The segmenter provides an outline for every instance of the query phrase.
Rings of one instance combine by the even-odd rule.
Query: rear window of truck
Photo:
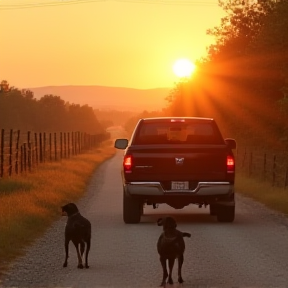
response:
[[[141,145],[142,144],[224,144],[223,138],[215,122],[210,121],[196,122],[192,122],[187,121],[183,122],[173,122],[169,121],[165,122],[161,121],[162,122],[143,121],[139,127],[133,144]]]

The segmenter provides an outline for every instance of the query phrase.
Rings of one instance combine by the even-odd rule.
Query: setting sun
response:
[[[193,72],[195,71],[196,67],[194,63],[193,63],[188,59],[180,59],[176,61],[173,66],[173,70],[176,76],[181,77],[190,77]]]

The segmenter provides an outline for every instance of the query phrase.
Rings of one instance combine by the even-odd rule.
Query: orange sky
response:
[[[11,86],[22,88],[56,85],[96,85],[145,89],[163,87],[173,87],[177,79],[173,72],[172,67],[176,59],[186,57],[193,61],[206,55],[206,47],[214,41],[212,37],[206,35],[206,30],[220,24],[220,19],[224,15],[222,9],[217,6],[218,0],[126,0],[104,1],[98,0],[73,0],[85,2],[80,4],[71,4],[70,0],[0,0],[0,80],[7,79]],[[42,5],[46,3],[56,5],[21,9],[19,5],[36,3]],[[6,9],[9,6],[18,9]]]

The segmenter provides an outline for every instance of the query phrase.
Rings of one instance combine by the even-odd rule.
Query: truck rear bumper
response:
[[[176,194],[186,195],[211,196],[222,195],[226,195],[232,192],[235,186],[229,182],[199,182],[194,190],[164,190],[160,182],[130,182],[123,185],[125,189],[130,195],[149,196],[160,196]]]

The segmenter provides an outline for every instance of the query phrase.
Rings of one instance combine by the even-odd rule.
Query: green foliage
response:
[[[262,1],[256,1],[258,2],[250,5],[247,1],[239,0],[234,0],[224,1],[220,0],[219,4],[228,15],[221,19],[221,23],[219,27],[215,27],[212,29],[208,29],[207,34],[216,37],[216,44],[210,45],[208,52],[209,58],[214,61],[227,59],[233,57],[238,57],[244,54],[247,48],[253,39],[260,31],[264,23],[265,19],[273,9],[275,2],[270,0]]]

